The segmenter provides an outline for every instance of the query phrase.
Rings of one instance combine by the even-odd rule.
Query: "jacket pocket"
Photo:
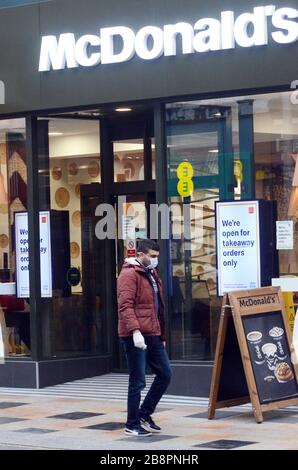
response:
[[[141,307],[143,308],[136,308],[136,316],[138,320],[140,326],[140,330],[143,335],[152,335],[154,331],[154,328],[152,316],[152,308],[148,307],[147,308]]]
[[[148,317],[152,315],[152,309],[149,307],[139,307],[135,309],[136,316],[139,317]]]

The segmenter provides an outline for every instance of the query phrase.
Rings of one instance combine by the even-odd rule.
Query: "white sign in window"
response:
[[[260,248],[259,217],[259,201],[217,203],[216,207],[217,223],[217,245],[218,267],[218,295],[221,296],[228,292],[245,289],[257,288],[261,287]]]
[[[28,216],[27,212],[15,213],[15,228],[16,250],[16,273],[17,297],[22,298],[30,298],[29,277],[29,252],[28,229]],[[41,282],[41,297],[52,297],[52,276],[51,253],[50,212],[40,212],[39,216],[40,230],[40,260]]]
[[[293,221],[278,221],[276,222],[277,230],[277,250],[293,250],[294,248],[294,226]]]
[[[135,239],[135,218],[132,216],[123,215],[122,218],[122,222],[123,238],[124,240],[131,239]]]

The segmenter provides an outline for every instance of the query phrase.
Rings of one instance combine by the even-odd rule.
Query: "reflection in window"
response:
[[[219,195],[218,190],[214,189],[196,190],[189,199],[182,202],[179,197],[171,198],[172,210],[172,231],[171,252],[172,268],[171,305],[171,333],[172,337],[171,350],[172,359],[210,359],[214,351],[218,327],[216,322],[211,322],[212,309],[217,305],[216,288],[215,215],[214,207]],[[191,229],[188,236],[185,221],[188,217],[188,210],[191,223]]]
[[[138,139],[118,142],[114,142],[114,182],[123,182],[144,180],[144,152],[143,141]]]
[[[53,281],[54,286],[52,299],[43,299],[43,353],[45,357],[58,356],[62,357],[104,353],[107,347],[106,316],[103,293],[105,282],[103,275],[103,250],[101,242],[95,237],[95,210],[100,201],[100,192],[101,170],[99,140],[99,122],[94,120],[66,119],[56,118],[48,122],[48,158],[40,159],[40,175],[48,178],[48,182],[40,180],[40,198],[44,209],[51,210],[53,250],[52,249]]]
[[[124,140],[116,142],[113,142],[114,160],[114,182],[122,182],[141,181],[145,179],[144,166],[144,145],[142,139],[131,139],[129,140]],[[155,154],[154,139],[151,139],[152,145],[151,151],[152,165],[152,179],[155,179]]]
[[[30,355],[30,312],[29,299],[17,299],[15,292],[16,273],[15,262],[14,213],[21,211],[27,211],[27,166],[25,120],[21,119],[0,120],[0,286],[1,290],[0,297],[0,320],[2,335],[0,335],[0,355],[20,357]]]

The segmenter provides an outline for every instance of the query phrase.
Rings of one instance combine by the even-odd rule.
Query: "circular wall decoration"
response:
[[[75,242],[71,242],[70,246],[71,258],[78,258],[80,254],[80,248],[78,244],[78,243]]]
[[[70,198],[69,192],[66,188],[62,187],[61,187],[56,191],[55,195],[55,199],[56,203],[60,208],[64,208],[65,207],[69,204]]]
[[[93,160],[94,161],[90,161],[88,165],[88,172],[91,177],[94,178],[98,177],[100,170],[100,168],[98,162]]]
[[[80,227],[81,223],[81,214],[79,210],[75,211],[72,215],[72,222],[75,227]]]
[[[1,248],[5,248],[7,247],[9,242],[8,237],[6,234],[1,234],[0,237],[0,246]]]
[[[75,187],[75,194],[79,199],[80,197],[80,186],[81,186],[80,184],[76,184]]]
[[[62,169],[60,167],[56,166],[52,168],[52,178],[57,181],[61,179],[62,175]]]
[[[73,162],[74,163],[70,163],[68,167],[68,171],[69,175],[74,176],[76,176],[77,175],[79,170],[78,171],[78,167],[77,164]]]

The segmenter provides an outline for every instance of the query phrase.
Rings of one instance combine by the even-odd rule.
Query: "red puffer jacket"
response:
[[[154,336],[161,336],[162,340],[165,340],[165,331],[164,306],[161,281],[154,269],[153,273],[159,289],[160,314],[158,319],[155,309],[153,287],[144,270],[134,258],[126,259],[118,279],[117,284],[118,314],[118,333],[120,337],[124,337],[131,336],[134,330],[140,330],[143,335]]]

